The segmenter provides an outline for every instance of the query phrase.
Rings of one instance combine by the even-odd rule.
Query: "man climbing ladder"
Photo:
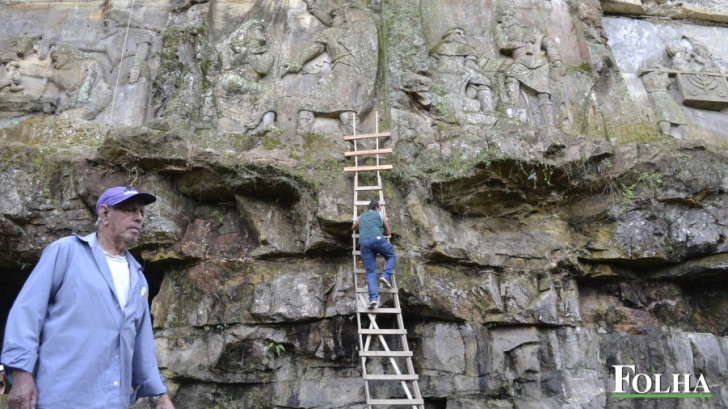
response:
[[[392,164],[380,164],[380,156],[393,153],[392,148],[380,148],[380,140],[391,137],[390,132],[356,135],[356,123],[352,123],[355,135],[345,136],[344,140],[352,144],[353,151],[345,152],[345,156],[354,158],[354,166],[344,168],[345,172],[354,172],[353,201],[353,290],[356,300],[356,309],[359,345],[365,396],[367,409],[372,409],[377,406],[404,406],[414,409],[424,409],[424,402],[418,386],[418,378],[413,365],[413,353],[409,348],[398,294],[397,281],[393,273],[395,258],[389,239],[391,231],[386,215],[386,207],[390,202],[385,202],[383,192],[384,187],[380,171],[394,169]],[[376,254],[382,254],[385,259],[385,267],[381,278],[382,288],[377,288]],[[376,173],[376,185],[360,185],[360,173]],[[359,150],[358,142],[375,140],[375,149]],[[375,165],[363,165],[358,162],[361,156],[375,157]],[[360,192],[367,195],[378,194],[379,200],[359,200]],[[360,217],[358,209],[366,206],[367,210]],[[370,182],[375,178],[368,177],[363,179]],[[387,393],[388,397],[374,396]],[[384,317],[378,323],[377,317]]]
[[[378,295],[376,265],[376,255],[382,255],[385,259],[385,267],[378,282],[388,289],[392,288],[390,282],[394,267],[396,258],[391,245],[384,236],[389,236],[391,232],[386,216],[382,214],[379,202],[373,199],[368,206],[368,211],[360,216],[354,223],[352,227],[353,231],[359,230],[359,241],[362,261],[366,270],[366,280],[368,288],[369,303],[368,308],[373,309],[377,308],[378,304]]]

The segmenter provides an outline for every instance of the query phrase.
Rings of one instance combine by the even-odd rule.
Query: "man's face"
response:
[[[137,198],[132,198],[108,209],[106,227],[110,236],[114,239],[120,239],[128,245],[135,243],[140,234],[145,213],[145,206],[142,200]]]
[[[449,37],[452,42],[463,43],[465,39],[465,33],[463,30],[457,29],[451,33]]]
[[[501,17],[501,22],[506,26],[512,26],[515,22],[515,16],[511,13],[504,13]]]

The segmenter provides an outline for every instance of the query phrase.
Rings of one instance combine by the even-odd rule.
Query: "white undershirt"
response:
[[[130,289],[130,281],[129,266],[125,256],[117,256],[111,255],[105,252],[106,258],[110,269],[119,303],[123,309],[126,305]]]

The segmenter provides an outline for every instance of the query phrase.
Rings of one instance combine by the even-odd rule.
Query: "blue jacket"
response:
[[[127,250],[126,255],[130,269],[130,293],[126,306],[122,309],[116,296],[113,280],[103,251],[94,233],[84,237],[74,235],[56,241],[45,249],[38,264],[25,283],[10,312],[7,323],[1,361],[7,367],[33,373],[38,390],[38,408],[69,409],[125,409],[139,397],[157,395],[166,392],[166,387],[158,370],[147,298],[149,289],[140,266]]]

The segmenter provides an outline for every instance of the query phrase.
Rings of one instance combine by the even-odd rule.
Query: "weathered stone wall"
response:
[[[343,408],[364,406],[351,271],[352,176],[343,173],[346,134],[391,129],[394,171],[383,174],[397,260],[396,275],[415,364],[427,408],[728,408],[728,255],[727,79],[726,70],[728,23],[723,3],[707,1],[367,0],[190,0],[58,2],[0,0],[0,323],[45,246],[66,234],[93,232],[95,202],[107,186],[128,185],[157,194],[159,201],[149,207],[142,236],[131,252],[144,264],[150,285],[158,359],[177,408]],[[614,365],[636,365],[639,372],[704,375],[713,399],[614,399]],[[386,385],[373,385],[379,395],[387,395]]]

